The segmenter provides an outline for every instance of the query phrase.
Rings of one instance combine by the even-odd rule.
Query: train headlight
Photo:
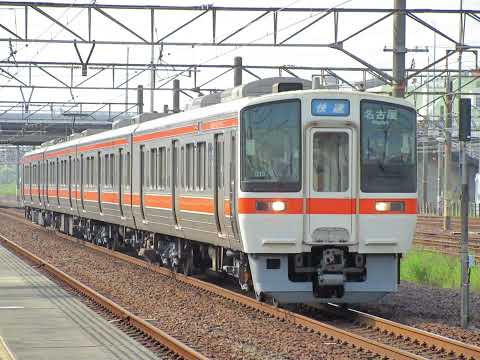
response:
[[[276,200],[271,203],[271,209],[276,212],[280,212],[285,210],[286,208],[286,204],[284,201]]]
[[[376,211],[382,212],[389,211],[390,209],[390,203],[386,202],[377,202],[376,201],[375,206]]]

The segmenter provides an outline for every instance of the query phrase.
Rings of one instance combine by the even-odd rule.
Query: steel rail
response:
[[[480,347],[468,344],[449,338],[389,320],[353,309],[340,309],[337,305],[329,304],[328,307],[339,313],[352,318],[364,325],[378,330],[407,338],[413,339],[421,344],[426,344],[430,347],[434,347],[437,349],[442,349],[446,352],[451,352],[460,357],[477,359],[480,358]]]
[[[360,349],[366,350],[386,358],[395,359],[426,359],[423,357],[391,346],[344,330],[308,317],[265,303],[259,302],[252,298],[204,281],[178,273],[173,272],[168,269],[154,265],[143,260],[102,247],[84,241],[56,231],[55,230],[54,234],[63,239],[68,240],[123,261],[148,269],[152,271],[174,279],[203,291],[211,293],[231,301],[266,314],[282,321],[288,321],[302,328],[310,330],[330,337],[338,341],[350,344]],[[49,230],[39,225],[32,223],[19,215],[14,215],[3,211],[4,215],[32,227],[49,233]],[[477,354],[480,359],[480,349]]]
[[[59,269],[10,240],[4,235],[0,234],[0,241],[11,250],[46,270],[56,278],[60,280],[95,302],[123,320],[127,321],[131,325],[153,339],[157,341],[171,351],[185,359],[193,360],[197,359],[206,360],[207,358],[190,347],[157,328],[100,294],[94,290],[68,275]]]

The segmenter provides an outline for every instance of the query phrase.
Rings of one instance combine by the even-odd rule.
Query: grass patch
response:
[[[15,196],[16,194],[16,183],[9,183],[5,184],[0,184],[0,196]]]
[[[431,251],[413,249],[402,259],[401,266],[401,279],[407,281],[423,284],[435,287],[448,288],[459,288],[460,284],[460,278],[461,270],[459,256],[447,255]],[[477,264],[470,272],[470,287],[472,291],[480,292],[480,270]]]

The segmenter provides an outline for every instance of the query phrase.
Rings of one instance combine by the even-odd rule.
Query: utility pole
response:
[[[468,225],[469,210],[468,175],[468,162],[466,150],[467,141],[470,141],[471,121],[471,99],[461,99],[462,61],[462,57],[464,38],[464,15],[460,12],[459,44],[458,47],[458,86],[457,90],[459,123],[459,135],[461,159],[461,175],[462,179],[461,194],[461,240],[460,249],[461,271],[461,326],[467,329],[469,320],[469,270],[468,247]],[[460,11],[463,7],[463,0],[460,0]]]
[[[394,7],[395,11],[393,22],[393,66],[392,71],[393,75],[392,94],[395,97],[403,98],[405,91],[405,55],[406,51],[405,42],[405,18],[406,0],[394,0]]]
[[[450,205],[451,196],[450,189],[450,174],[451,152],[451,140],[452,118],[452,105],[453,101],[452,88],[452,82],[448,74],[446,81],[446,91],[445,122],[444,130],[445,134],[444,153],[444,161],[443,192],[443,230],[451,230]]]

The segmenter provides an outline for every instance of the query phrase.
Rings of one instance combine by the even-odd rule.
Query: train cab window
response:
[[[205,180],[206,156],[206,143],[204,142],[200,142],[198,143],[197,144],[197,160],[196,165],[197,163],[197,182],[196,180],[198,190],[205,190]]]
[[[301,190],[301,153],[301,108],[299,99],[288,100],[258,104],[247,107],[241,113],[241,187],[243,191],[252,192],[296,192]]]
[[[385,102],[366,100],[361,100],[361,107],[360,127],[361,141],[361,191],[368,193],[415,193],[417,185],[416,174],[416,114],[414,110],[403,106]]]
[[[313,137],[313,187],[316,192],[344,192],[348,190],[349,186],[349,141],[348,134],[344,132],[316,132]]]

